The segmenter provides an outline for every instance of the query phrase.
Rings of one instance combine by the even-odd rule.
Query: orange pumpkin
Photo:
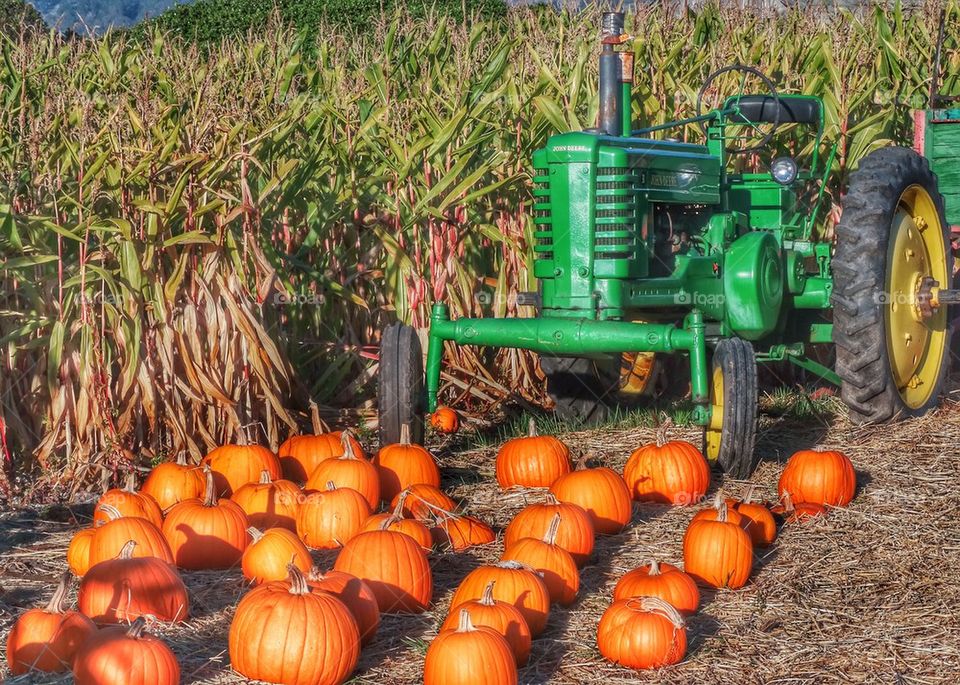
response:
[[[410,426],[405,424],[401,427],[400,442],[396,444],[382,447],[374,460],[380,479],[380,492],[383,499],[390,501],[405,489],[417,484],[426,484],[440,487],[440,471],[433,457],[425,448],[410,443]]]
[[[285,478],[298,483],[304,483],[322,461],[339,457],[343,454],[343,445],[344,437],[349,440],[354,453],[365,460],[366,456],[360,443],[350,431],[335,431],[310,435],[291,436],[280,447],[278,451],[280,464]]]
[[[530,418],[528,436],[507,441],[498,452],[495,463],[496,477],[501,488],[520,487],[550,487],[559,477],[570,472],[569,450],[560,440],[552,436],[538,436],[536,429],[535,420]]]
[[[517,668],[514,654],[509,644],[501,634],[488,627],[475,627],[467,610],[459,611],[459,620],[457,628],[440,632],[428,647],[425,660],[423,681],[425,685],[515,685],[518,681]]]
[[[504,534],[504,546],[508,547],[522,538],[542,538],[547,532],[556,514],[561,514],[561,522],[557,531],[556,544],[569,552],[579,567],[588,562],[594,548],[595,540],[593,523],[589,515],[578,505],[558,502],[551,494],[547,503],[529,505],[519,512],[507,527]]]
[[[801,523],[827,515],[827,508],[821,504],[806,502],[794,504],[790,493],[786,490],[782,495],[780,503],[771,508],[771,513],[781,518],[784,522],[790,524]]]
[[[380,501],[380,481],[378,471],[371,463],[360,457],[355,453],[350,442],[347,438],[348,433],[344,431],[344,451],[342,456],[322,461],[314,470],[307,481],[304,489],[318,491],[325,489],[327,484],[333,482],[337,488],[351,488],[363,495],[372,510],[376,509]]]
[[[78,576],[82,576],[86,573],[90,566],[90,547],[95,534],[95,528],[87,528],[77,531],[71,539],[67,549],[66,555],[68,566],[71,572]]]
[[[263,471],[268,471],[271,480],[279,480],[282,476],[279,459],[271,450],[259,445],[225,445],[216,448],[203,458],[200,466],[209,466],[213,473],[218,497],[228,498],[243,485],[259,482]]]
[[[12,675],[22,675],[32,670],[46,672],[66,672],[71,668],[76,653],[81,644],[96,631],[96,627],[91,620],[82,614],[67,609],[67,599],[72,579],[69,572],[65,572],[49,603],[42,609],[31,609],[22,614],[13,625],[7,637],[7,662]]]
[[[686,655],[687,639],[683,619],[674,607],[663,600],[655,597],[639,597],[615,601],[604,613],[598,626],[597,641],[600,653],[609,661],[635,670],[652,669],[679,663]]]
[[[236,672],[249,679],[287,685],[337,685],[344,682],[357,666],[360,650],[360,635],[357,622],[345,604],[330,593],[313,591],[303,573],[292,564],[289,569],[289,580],[262,584],[241,599],[230,627],[228,643],[231,665]]]
[[[360,578],[368,585],[376,596],[380,611],[384,613],[419,613],[427,610],[432,594],[432,575],[428,559],[421,546],[409,536],[389,529],[360,533],[345,544],[335,563],[334,569]]]
[[[131,540],[124,547],[117,558],[101,562],[91,567],[80,583],[78,594],[78,605],[81,612],[100,623],[130,622],[141,616],[153,616],[162,621],[173,622],[183,621],[188,617],[189,605],[187,589],[175,568],[168,562],[152,557],[134,557],[133,552],[137,542]]]
[[[570,553],[556,544],[557,531],[561,521],[561,514],[556,514],[547,532],[542,539],[524,538],[506,547],[502,557],[502,561],[515,561],[534,569],[540,574],[549,592],[551,601],[566,605],[573,604],[579,589],[579,576],[577,567]]]
[[[523,666],[528,662],[532,638],[529,627],[522,613],[513,605],[494,598],[493,593],[495,582],[490,581],[480,599],[468,601],[460,605],[456,611],[450,613],[440,628],[440,632],[455,629],[459,623],[459,615],[464,611],[468,612],[471,620],[475,626],[493,629],[505,638],[511,647],[518,666]]]
[[[392,513],[375,514],[368,518],[362,527],[362,531],[393,530],[408,535],[427,551],[432,550],[433,540],[430,530],[419,520],[403,518],[402,511],[404,504],[402,493]]]
[[[301,540],[309,547],[317,549],[335,549],[341,547],[360,531],[364,523],[371,515],[370,505],[362,494],[350,488],[337,488],[331,481],[325,491],[311,493],[306,496],[297,517],[297,533]]]
[[[557,479],[551,487],[550,492],[560,501],[578,505],[590,515],[596,532],[602,535],[613,535],[621,532],[631,520],[633,507],[630,491],[621,477],[614,470],[604,467],[598,467],[573,471]]]
[[[140,491],[154,498],[161,510],[165,510],[182,501],[202,497],[204,489],[204,480],[202,471],[198,466],[186,464],[184,453],[180,453],[176,462],[168,462],[157,465],[150,473],[143,484]]]
[[[684,615],[692,615],[697,611],[700,601],[700,593],[693,578],[676,567],[667,563],[661,564],[654,560],[647,565],[634,569],[620,578],[614,589],[614,600],[628,599],[634,597],[659,597],[671,605]]]
[[[663,432],[658,432],[657,442],[643,446],[632,453],[625,466],[624,479],[634,499],[640,501],[676,505],[688,505],[701,502],[710,484],[709,465],[698,449],[686,441],[664,441]]]
[[[282,479],[273,480],[268,471],[262,471],[259,482],[245,484],[236,490],[230,498],[245,512],[249,525],[264,530],[277,527],[285,528],[292,531],[296,531],[296,518],[303,494],[298,486],[291,481]]]
[[[212,471],[208,466],[205,470],[206,478],[206,487],[204,499],[186,500],[174,506],[168,513],[163,525],[163,533],[170,545],[177,566],[190,570],[230,568],[238,564],[249,541],[246,515],[241,507],[233,501],[217,498]]]
[[[162,525],[163,515],[160,507],[150,494],[136,492],[133,486],[133,476],[132,473],[125,488],[116,488],[108,490],[102,495],[94,509],[93,521],[94,527],[111,519],[100,508],[103,504],[111,505],[121,516],[145,518],[158,527]]]
[[[172,551],[163,534],[158,527],[146,519],[133,517],[124,517],[111,505],[104,504],[99,507],[108,517],[108,522],[95,528],[90,544],[88,563],[88,570],[100,562],[116,558],[129,540],[137,542],[133,557],[156,557],[169,563],[173,563]]]
[[[467,602],[482,598],[490,583],[494,582],[493,595],[494,599],[503,601],[516,607],[526,620],[532,635],[537,636],[545,629],[550,609],[550,594],[542,578],[534,569],[514,561],[502,561],[495,564],[479,566],[466,576],[456,590],[451,601],[451,613]]]
[[[315,566],[310,572],[307,579],[312,590],[332,594],[343,602],[351,612],[357,622],[361,637],[362,644],[367,644],[373,639],[380,623],[380,612],[376,596],[371,588],[362,580],[350,574],[332,570],[323,573]]]
[[[472,516],[442,516],[437,518],[437,523],[431,530],[435,543],[458,552],[475,546],[488,544],[496,541],[496,534],[486,523]]]
[[[715,520],[693,520],[688,527],[683,540],[684,570],[699,583],[718,588],[738,589],[746,584],[751,572],[753,556],[752,544],[749,536],[740,525],[728,520],[728,510],[725,503],[721,503]]]
[[[283,580],[288,576],[287,567],[291,563],[304,572],[308,572],[312,566],[312,558],[309,551],[295,534],[286,528],[270,528],[263,532],[251,527],[248,531],[251,541],[244,551],[241,560],[241,567],[244,577],[256,584],[266,582]]]
[[[459,417],[455,410],[446,406],[439,406],[430,417],[430,424],[437,432],[445,434],[453,434],[459,429]]]
[[[781,497],[785,492],[789,492],[794,504],[810,503],[838,507],[846,506],[854,497],[856,488],[856,474],[851,461],[842,453],[835,451],[800,450],[789,459],[779,480],[778,491]]]
[[[718,520],[721,510],[725,510],[726,521],[740,526],[746,529],[749,522],[730,505],[729,502],[722,497],[722,493],[718,491],[711,506],[702,509],[693,516],[692,521],[714,521]]]
[[[775,541],[777,533],[777,527],[775,519],[769,508],[763,504],[753,502],[752,497],[754,489],[751,487],[745,499],[741,501],[732,499],[727,500],[728,507],[743,517],[743,525],[750,536],[754,546],[764,548],[769,546]]]
[[[73,671],[75,685],[178,685],[180,681],[180,668],[175,656],[161,639],[145,633],[145,619],[141,616],[129,626],[109,626],[98,631],[82,644],[76,655]]]
[[[445,515],[454,515],[457,510],[457,503],[436,486],[421,483],[412,485],[396,495],[391,501],[391,506],[396,509],[399,505],[402,515],[422,520],[430,521],[438,516]]]

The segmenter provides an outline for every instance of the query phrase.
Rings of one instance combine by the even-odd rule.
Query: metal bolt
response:
[[[589,269],[585,266],[581,266],[578,270],[578,275],[582,278],[586,278],[589,274]]]
[[[928,226],[926,219],[922,216],[916,216],[912,219],[914,219],[914,223],[917,228],[922,233]]]

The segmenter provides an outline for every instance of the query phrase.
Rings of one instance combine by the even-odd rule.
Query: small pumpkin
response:
[[[450,607],[451,613],[467,602],[482,598],[489,584],[494,582],[493,599],[503,601],[516,607],[524,617],[533,636],[537,636],[545,629],[550,609],[550,594],[544,581],[534,569],[515,561],[502,561],[495,564],[482,565],[467,574],[454,593]]]
[[[282,479],[273,480],[269,472],[265,470],[257,483],[248,483],[237,489],[230,498],[234,502],[245,512],[249,525],[264,530],[271,528],[281,527],[295,532],[297,514],[303,494],[298,486],[291,481]]]
[[[686,530],[683,541],[684,570],[699,583],[717,588],[737,589],[744,586],[749,578],[752,569],[753,551],[751,539],[741,526],[728,520],[728,509],[726,503],[721,503],[715,520],[693,520]]]
[[[358,577],[366,583],[376,596],[381,613],[419,613],[427,610],[432,594],[432,574],[427,557],[421,546],[409,536],[392,530],[380,530],[360,533],[349,540],[344,546],[336,560],[334,569]]]
[[[161,530],[155,525],[146,519],[134,517],[124,517],[111,505],[104,504],[99,507],[108,517],[107,522],[95,528],[90,544],[88,563],[88,570],[100,562],[116,558],[129,540],[137,542],[134,557],[156,557],[172,564],[174,560],[172,551]]]
[[[434,541],[437,545],[459,552],[472,547],[491,543],[496,540],[496,535],[490,526],[475,517],[466,516],[441,516],[437,518],[436,524],[431,530]]]
[[[426,551],[432,550],[433,538],[430,530],[421,521],[402,517],[405,495],[408,491],[403,492],[392,513],[373,514],[365,522],[361,531],[392,530],[405,534],[411,537]]]
[[[325,460],[318,464],[307,481],[304,489],[318,491],[325,489],[326,485],[331,482],[338,488],[350,488],[362,494],[370,506],[371,510],[376,510],[380,501],[380,479],[376,467],[356,454],[349,439],[349,431],[343,431],[343,454],[339,457]]]
[[[793,524],[807,522],[813,519],[827,515],[827,510],[824,505],[811,502],[794,503],[791,495],[787,490],[782,495],[780,503],[771,508],[771,513],[780,518],[787,524]]]
[[[505,638],[493,629],[483,626],[475,627],[468,611],[462,609],[459,613],[459,621],[455,630],[441,631],[428,647],[425,660],[423,681],[425,685],[514,685],[518,682],[517,668],[514,653]]]
[[[493,629],[504,637],[512,649],[518,666],[527,664],[531,648],[532,638],[529,627],[522,613],[513,605],[493,597],[495,582],[491,580],[480,599],[468,601],[460,605],[457,611],[451,612],[441,626],[440,631],[456,629],[459,622],[459,613],[468,612],[474,625]]]
[[[168,513],[163,526],[163,533],[169,543],[177,567],[194,570],[230,568],[238,564],[249,541],[247,531],[248,523],[246,515],[238,504],[228,499],[218,499],[216,493],[215,476],[211,468],[205,467],[206,485],[204,499],[186,500],[174,506]]]
[[[123,548],[117,558],[101,562],[91,567],[80,583],[78,594],[78,606],[81,612],[100,623],[130,622],[141,616],[153,616],[161,621],[176,622],[185,620],[189,613],[189,601],[186,587],[176,570],[170,563],[153,557],[134,557],[133,552],[137,542],[130,540]]]
[[[278,457],[267,448],[259,445],[238,445],[233,444],[217,447],[205,456],[201,462],[201,466],[209,466],[214,475],[217,496],[227,498],[244,485],[258,482],[263,471],[268,471],[271,480],[281,480],[282,473]]]
[[[535,420],[531,418],[528,425],[528,436],[509,440],[501,448],[496,457],[495,467],[497,480],[501,488],[522,487],[539,487],[548,488],[560,477],[570,472],[569,450],[565,444],[553,436],[541,436],[537,434]]]
[[[726,520],[731,523],[741,526],[745,529],[749,522],[730,505],[729,501],[724,499],[721,492],[718,491],[711,506],[702,509],[693,516],[692,521],[717,521],[720,514],[721,509],[725,509]]]
[[[22,675],[32,670],[46,672],[65,672],[71,669],[76,653],[81,644],[97,630],[92,621],[81,613],[67,609],[67,599],[72,578],[69,572],[64,572],[56,589],[47,605],[41,609],[30,609],[18,617],[7,637],[7,663],[12,675]]]
[[[437,432],[445,434],[455,434],[459,427],[459,418],[457,412],[448,406],[439,406],[433,413],[430,418],[430,424]]]
[[[175,462],[165,462],[154,467],[142,485],[141,492],[149,495],[154,498],[161,510],[165,510],[182,501],[202,497],[204,489],[204,480],[202,471],[198,466],[186,464],[185,453],[181,452]]]
[[[316,434],[291,436],[277,449],[284,478],[299,483],[304,483],[322,461],[340,457],[343,453],[343,442],[346,435],[355,454],[360,458],[366,459],[366,455],[360,443],[350,431],[335,431],[331,432],[320,432]]]
[[[593,551],[595,543],[594,527],[590,516],[578,505],[558,502],[551,494],[546,503],[529,505],[520,511],[508,525],[504,534],[504,546],[508,547],[522,538],[542,538],[548,530],[556,514],[560,514],[561,520],[556,537],[556,544],[570,552],[579,568],[587,563]]]
[[[405,489],[417,484],[428,484],[436,487],[440,487],[440,471],[432,455],[423,447],[410,443],[410,427],[405,423],[401,428],[399,443],[382,447],[374,460],[380,479],[380,492],[383,499],[390,501]]]
[[[396,495],[391,502],[391,506],[395,508],[400,504],[402,515],[431,522],[435,517],[442,515],[454,515],[457,510],[457,503],[436,486],[421,483],[412,485]]]
[[[86,573],[90,566],[90,547],[95,534],[95,529],[91,527],[79,530],[73,535],[67,549],[66,555],[68,567],[73,574],[77,576],[82,576]]]
[[[743,525],[750,536],[754,546],[763,548],[768,547],[775,541],[777,534],[777,525],[773,514],[768,507],[761,503],[753,502],[754,489],[752,486],[743,500],[727,499],[727,504],[729,508],[744,517]]]
[[[107,490],[99,499],[94,509],[93,520],[94,527],[111,519],[99,508],[104,504],[111,505],[121,516],[145,518],[158,527],[162,525],[163,516],[160,506],[150,494],[136,492],[134,485],[134,478],[132,472],[124,488],[116,488]]]
[[[362,580],[350,574],[334,570],[323,572],[314,566],[307,577],[311,590],[330,593],[342,601],[352,613],[357,622],[363,644],[369,643],[374,637],[381,621],[379,608],[376,596],[371,588]]]
[[[665,426],[657,431],[656,442],[639,448],[631,454],[625,466],[624,479],[634,499],[639,501],[675,505],[689,505],[701,502],[710,484],[710,471],[707,461],[695,446],[685,441],[666,441]]]
[[[621,477],[614,470],[604,467],[595,467],[576,470],[559,477],[550,488],[551,493],[560,501],[578,505],[590,515],[596,533],[603,535],[614,535],[620,533],[631,520],[633,507],[630,491]]]
[[[561,514],[555,514],[549,529],[542,539],[524,538],[506,547],[501,559],[505,561],[515,561],[530,567],[539,573],[549,592],[551,601],[566,605],[572,604],[575,600],[579,589],[579,576],[577,567],[570,553],[556,544],[556,538],[561,519]]]
[[[309,551],[295,533],[286,528],[276,527],[263,532],[251,526],[247,531],[251,541],[244,551],[241,560],[242,575],[255,584],[266,582],[284,580],[288,575],[287,566],[291,563],[304,572],[308,572],[312,566],[312,558]]]
[[[361,531],[364,523],[371,516],[371,509],[365,497],[360,493],[350,488],[336,487],[332,482],[328,482],[325,491],[309,493],[304,500],[297,515],[297,533],[301,540],[309,547],[317,549],[335,549],[341,547],[354,536]]]
[[[180,681],[180,668],[177,660],[171,649],[159,638],[145,633],[145,618],[139,617],[129,626],[109,626],[98,631],[83,643],[77,653],[73,670],[75,685],[178,685]]]
[[[614,600],[628,599],[634,597],[659,597],[671,605],[684,615],[692,615],[697,611],[700,601],[700,594],[695,581],[691,576],[672,565],[653,560],[648,564],[637,568],[627,573],[619,579],[614,589]]]
[[[687,647],[687,638],[683,619],[673,606],[658,597],[636,597],[615,601],[604,613],[599,623],[597,637],[598,650],[608,661],[636,670],[653,669],[678,663],[684,659]]]
[[[781,475],[778,485],[778,491],[781,497],[785,492],[789,492],[794,504],[810,503],[836,507],[846,506],[853,499],[856,489],[856,473],[849,458],[837,451],[800,450],[791,456]]]

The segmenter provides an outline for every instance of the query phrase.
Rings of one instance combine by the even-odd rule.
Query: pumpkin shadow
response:
[[[234,608],[241,598],[250,588],[249,582],[243,577],[239,567],[228,569],[193,571],[178,569],[187,587],[190,604],[190,619],[200,619],[218,617],[230,608]]]
[[[830,429],[830,424],[825,416],[814,418],[808,422],[801,422],[791,418],[781,418],[775,420],[758,431],[755,450],[759,455],[761,461],[767,461],[775,463],[784,463],[796,452],[800,450],[813,449],[822,443]]]

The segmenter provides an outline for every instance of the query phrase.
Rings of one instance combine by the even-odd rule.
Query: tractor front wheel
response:
[[[378,377],[378,410],[380,446],[398,443],[402,426],[407,423],[410,427],[410,438],[413,443],[423,444],[424,434],[424,404],[422,347],[416,330],[412,327],[398,322],[388,326],[382,331]]]
[[[755,449],[758,403],[757,365],[751,342],[737,338],[719,340],[713,354],[710,388],[711,421],[704,432],[704,455],[712,462],[719,463],[724,472],[738,479],[748,479],[757,464]]]

